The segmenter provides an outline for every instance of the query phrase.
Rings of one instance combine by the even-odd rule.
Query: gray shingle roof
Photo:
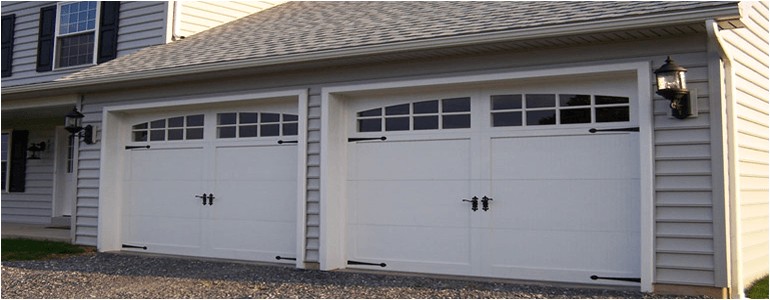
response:
[[[601,20],[607,20],[701,9],[735,4],[727,2],[693,2],[685,1],[663,2],[532,2],[528,1],[492,2],[289,2],[169,44],[146,48],[137,52],[71,75],[64,80],[76,80],[127,74],[186,66],[195,66],[221,62],[260,58],[269,58],[392,43],[507,31]]]

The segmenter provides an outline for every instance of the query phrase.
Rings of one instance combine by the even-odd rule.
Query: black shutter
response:
[[[37,53],[37,66],[36,71],[41,72],[51,71],[53,68],[54,42],[55,38],[56,10],[56,6],[43,7],[40,11],[39,30]]]
[[[15,24],[15,14],[10,15],[2,16],[2,48],[0,51],[2,54],[2,60],[0,64],[2,64],[2,77],[8,77],[12,75],[13,49],[14,40]]]
[[[104,1],[102,3],[99,30],[99,35],[97,63],[102,63],[113,59],[117,57],[119,19],[120,3],[119,1]]]
[[[11,150],[9,188],[9,192],[24,192],[25,188],[26,163],[28,138],[29,131],[24,130],[17,131],[12,131],[11,136]]]

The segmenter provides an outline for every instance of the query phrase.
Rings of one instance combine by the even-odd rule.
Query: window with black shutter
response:
[[[15,22],[15,14],[10,15],[2,16],[2,49],[0,52],[2,55],[2,60],[0,64],[2,64],[2,77],[8,77],[12,75],[13,49],[14,42]]]
[[[25,130],[16,130],[11,133],[10,144],[11,142],[10,157],[10,163],[7,182],[9,192],[25,192],[27,151],[28,138],[29,132]]]
[[[41,9],[38,55],[38,72],[49,71],[56,68],[62,68],[100,63],[114,59],[117,55],[117,45],[120,2],[107,2],[82,1],[78,2],[67,2]]]

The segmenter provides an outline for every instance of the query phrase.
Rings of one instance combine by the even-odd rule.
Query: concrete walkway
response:
[[[0,229],[2,232],[2,238],[23,238],[39,240],[44,240],[66,242],[71,242],[70,231],[69,229],[57,227],[53,228],[48,225],[22,224],[2,222],[0,225]]]

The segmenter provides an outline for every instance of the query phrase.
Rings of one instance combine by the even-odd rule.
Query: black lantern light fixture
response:
[[[81,137],[86,144],[94,144],[93,135],[93,126],[89,125],[82,127],[82,120],[84,117],[84,115],[78,111],[76,107],[72,107],[74,109],[65,116],[65,129],[70,132],[72,137],[76,136]]]
[[[46,143],[45,142],[41,142],[39,143],[31,143],[31,145],[28,149],[31,153],[30,157],[27,159],[34,160],[40,159],[39,152],[44,151],[45,151],[46,147]]]
[[[678,119],[685,119],[692,114],[692,109],[690,96],[690,92],[686,86],[685,74],[687,70],[676,63],[668,56],[666,63],[653,72],[656,74],[657,89],[656,93],[666,99],[671,101],[672,116]]]

